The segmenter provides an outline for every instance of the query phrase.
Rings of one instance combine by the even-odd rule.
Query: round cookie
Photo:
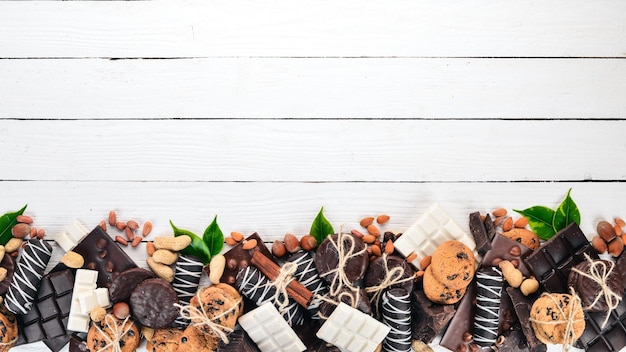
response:
[[[585,325],[583,310],[582,306],[579,301],[574,302],[571,295],[567,294],[544,294],[533,303],[530,314],[531,325],[537,338],[542,342],[548,344],[561,344],[565,342],[566,338],[566,328],[568,320],[573,313],[573,321],[571,335],[572,341],[577,340],[583,333]]]
[[[0,352],[5,352],[10,350],[15,344],[17,340],[18,333],[18,329],[17,320],[14,314],[7,310],[4,305],[0,305],[0,343],[3,345],[0,345]]]
[[[511,230],[505,232],[501,235],[518,242],[530,249],[536,249],[540,247],[540,242],[538,236],[533,232],[527,229],[521,228],[515,228]]]
[[[137,326],[132,319],[128,319],[125,324],[123,320],[116,319],[112,314],[108,314],[100,323],[93,323],[88,332],[87,339],[87,348],[92,352],[100,351],[111,342],[115,338],[114,334],[115,328],[113,330],[110,325],[117,324],[117,330],[121,332],[127,331],[119,339],[119,345],[122,352],[131,352],[136,350],[140,343],[141,337]],[[112,351],[113,347],[105,348],[105,351]],[[95,327],[98,326],[100,330]]]
[[[218,339],[208,330],[210,328],[191,325],[189,325],[182,334],[180,338],[180,343],[177,351],[180,352],[192,351],[197,352],[211,352],[217,349],[218,343]]]
[[[109,289],[110,298],[112,303],[116,303],[121,301],[128,302],[133,289],[145,279],[154,278],[155,276],[152,272],[142,268],[132,268],[121,272],[114,276],[113,280]]]
[[[180,343],[180,339],[184,331],[174,328],[170,328],[168,329],[159,329],[155,330],[152,338],[147,341],[146,347],[147,351],[158,352],[176,352]]]
[[[170,284],[165,280],[158,278],[151,278],[143,281],[134,288],[130,296],[130,305],[133,317],[142,325],[156,329],[165,328],[169,327],[179,315],[179,310],[174,304],[178,303],[178,296]]]
[[[466,291],[466,287],[462,287],[458,289],[451,289],[436,279],[433,273],[432,267],[433,267],[432,263],[427,268],[423,276],[423,289],[426,296],[430,301],[441,304],[453,304],[461,300]]]
[[[212,286],[199,289],[198,293],[190,300],[190,306],[194,307],[199,310],[206,312],[208,318],[215,323],[232,329],[235,325],[238,317],[243,313],[243,301],[238,291],[233,287],[224,283],[220,283]],[[227,310],[229,313],[224,314]]]
[[[574,269],[579,271],[588,275],[592,275],[590,271],[592,263],[588,261],[583,261],[572,268],[568,277],[568,286],[572,286],[581,299],[582,305],[585,310],[596,312],[605,312],[609,310],[609,305],[606,300],[605,294],[602,291],[602,287],[593,279],[577,272]],[[619,303],[618,299],[623,296],[624,290],[624,285],[623,278],[614,266],[610,274],[606,275],[614,264],[613,262],[606,260],[594,260],[595,271],[602,277],[606,276],[605,283],[610,290],[617,295],[611,298],[612,303]]]
[[[453,291],[467,287],[473,278],[475,271],[475,258],[471,249],[461,242],[456,240],[450,240],[441,244],[432,255],[431,265],[428,266],[432,271],[433,277],[448,289]]]

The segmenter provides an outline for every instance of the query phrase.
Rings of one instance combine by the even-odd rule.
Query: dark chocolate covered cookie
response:
[[[156,329],[169,327],[179,315],[179,309],[175,305],[178,301],[178,297],[175,291],[167,281],[159,278],[151,278],[143,281],[134,288],[130,296],[130,305],[133,317],[142,325]]]

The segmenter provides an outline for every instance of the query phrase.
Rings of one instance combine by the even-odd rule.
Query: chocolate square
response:
[[[607,323],[604,328],[600,328],[606,317],[607,312],[585,312],[585,329],[582,335],[575,344],[576,347],[585,349],[586,351],[601,352],[615,352],[619,351],[626,346],[626,299],[622,299],[617,308],[611,312]]]
[[[55,297],[51,296],[37,303],[37,308],[39,311],[40,316],[42,320],[48,320],[58,315],[59,311],[57,305],[55,301]]]
[[[35,323],[36,324],[32,324],[25,326],[24,325],[23,331],[26,339],[28,343],[39,341],[45,338],[45,334],[39,324]]]
[[[593,259],[599,259],[598,254],[589,242],[584,234],[576,223],[572,223],[564,229],[560,231],[547,241],[538,249],[530,253],[524,260],[529,269],[548,292],[555,293],[569,293],[567,282],[570,269],[577,264],[585,260],[585,254],[587,254]]]

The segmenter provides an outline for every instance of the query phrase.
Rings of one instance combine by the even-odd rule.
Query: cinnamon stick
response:
[[[281,269],[279,266],[259,251],[254,251],[251,262],[254,265],[266,276],[272,281],[276,279],[280,273]],[[287,290],[287,294],[299,304],[305,308],[307,308],[314,294],[298,281],[292,280],[288,285],[286,289]]]

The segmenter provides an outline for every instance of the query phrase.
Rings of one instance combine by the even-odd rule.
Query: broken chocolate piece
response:
[[[228,335],[229,342],[226,344],[219,338],[217,352],[260,352],[260,351],[254,342],[250,338],[246,332],[242,330],[237,330]]]
[[[427,298],[422,288],[418,288],[413,291],[412,298],[412,334],[414,339],[420,340],[426,343],[431,343],[436,336],[442,331],[455,314],[456,310],[454,305],[442,305],[434,303]]]
[[[528,297],[523,295],[519,289],[511,287],[507,287],[506,290],[512,302],[520,324],[523,333],[526,338],[527,343],[530,352],[543,352],[547,351],[547,346],[538,339],[537,338],[530,322],[530,313],[532,305],[538,294],[535,294]]]
[[[490,214],[486,214],[485,218],[483,223],[488,237],[489,241],[492,241],[497,232],[496,231],[496,227],[494,222]]]
[[[521,258],[533,251],[525,246],[517,242],[499,234],[495,234],[491,243],[492,248],[484,256],[481,263],[481,266],[498,266],[497,262],[501,260],[506,260],[519,263],[517,267],[522,273],[526,277],[530,275],[529,270]]]
[[[465,348],[466,350],[470,350],[471,345],[475,345],[473,342],[473,333],[475,312],[476,294],[476,280],[473,280],[468,286],[465,294],[458,306],[454,315],[440,341],[440,345],[454,351]]]
[[[469,225],[470,231],[473,237],[476,244],[476,249],[479,255],[484,255],[491,247],[491,241],[488,236],[484,223],[479,212],[474,212],[469,214]]]
[[[274,260],[272,255],[264,244],[262,239],[257,233],[253,233],[241,242],[224,253],[226,263],[223,274],[220,279],[220,282],[226,283],[234,287],[235,285],[237,274],[243,269],[251,265],[252,255],[254,251],[260,251],[268,258]],[[243,249],[243,245],[245,241],[256,240],[257,245],[249,250]],[[209,264],[204,267],[205,274],[209,275]]]

